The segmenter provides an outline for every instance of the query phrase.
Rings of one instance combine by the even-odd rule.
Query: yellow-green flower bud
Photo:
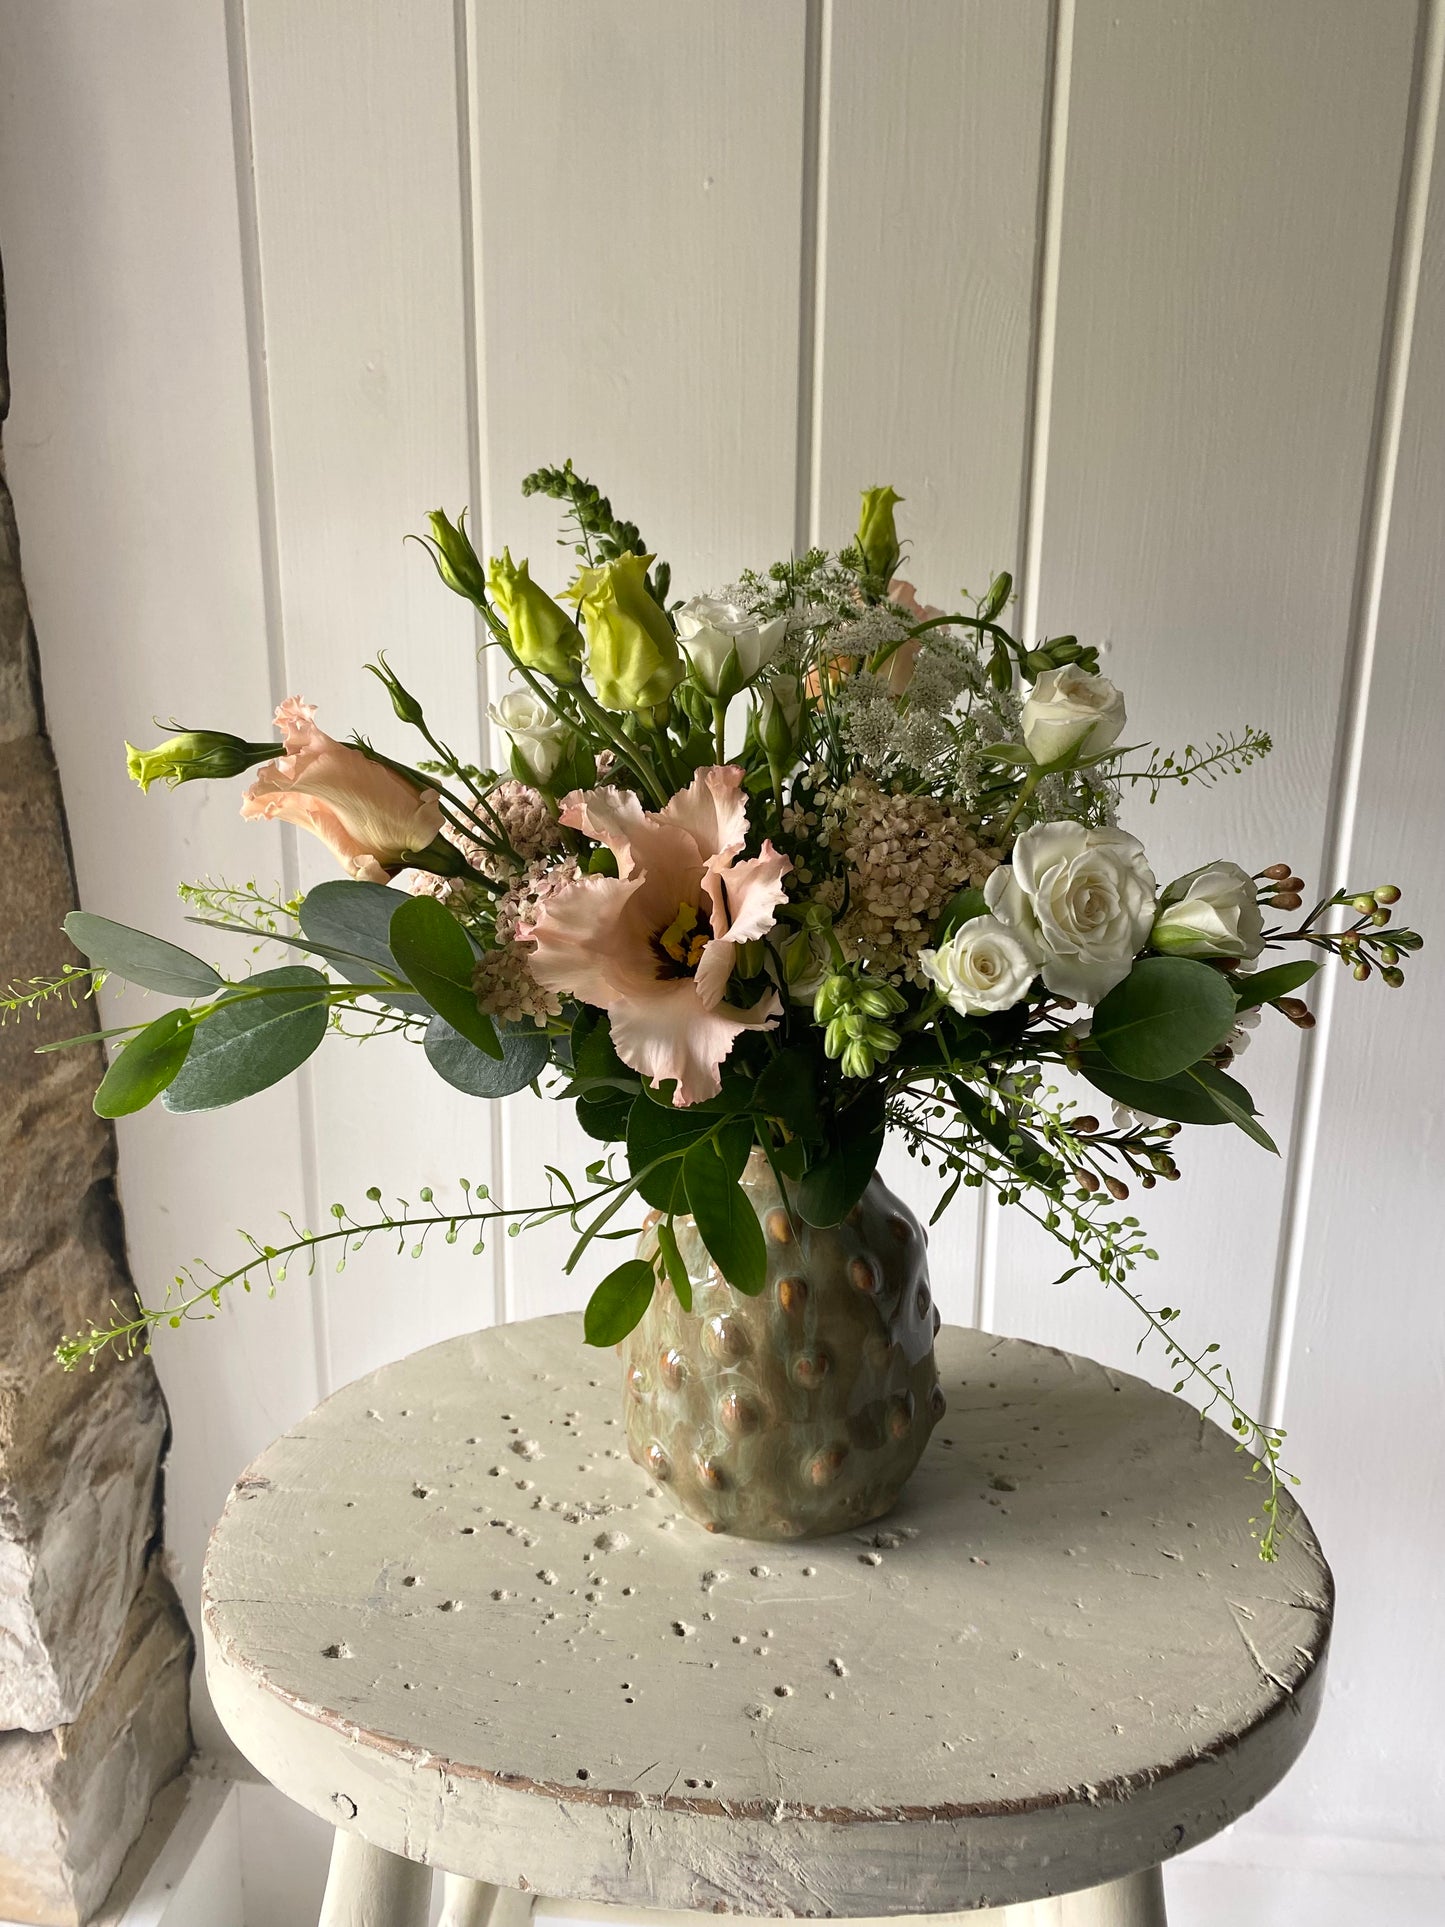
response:
[[[900,553],[893,511],[896,504],[904,500],[889,485],[864,489],[856,540],[869,575],[885,582],[893,575]]]
[[[505,548],[502,557],[490,560],[486,586],[508,630],[513,654],[522,665],[559,683],[573,683],[579,679],[584,640],[575,622],[544,590],[530,580],[528,560],[515,565]]]
[[[428,512],[428,521],[432,532],[433,560],[442,579],[454,592],[479,605],[484,600],[485,582],[483,569],[465,528],[465,511],[453,525],[442,510]]]
[[[827,1024],[847,1008],[851,1000],[852,980],[846,972],[839,971],[828,976],[819,988],[814,1001],[814,1012],[817,1023]]]
[[[251,743],[223,732],[187,731],[171,737],[151,751],[143,751],[127,743],[127,771],[145,793],[153,782],[163,781],[172,788],[188,780],[229,778],[280,754],[277,742]]]
[[[646,588],[646,575],[654,557],[631,554],[581,571],[566,595],[580,607],[587,634],[587,665],[603,707],[616,711],[647,711],[665,701],[684,674],[683,661],[668,617]]]
[[[779,674],[763,689],[759,713],[758,734],[772,765],[782,767],[793,757],[796,748],[801,707],[800,685],[796,676]]]

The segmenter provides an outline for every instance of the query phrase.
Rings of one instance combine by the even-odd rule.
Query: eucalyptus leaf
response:
[[[756,1296],[766,1287],[767,1253],[763,1231],[753,1206],[711,1140],[699,1140],[683,1157],[683,1170],[688,1206],[702,1241],[728,1284],[745,1295]]]
[[[1201,962],[1178,957],[1146,957],[1096,1006],[1089,1041],[1122,1073],[1148,1082],[1168,1078],[1195,1064],[1226,1037],[1234,1025],[1237,1008],[1234,991],[1220,972]]]
[[[333,879],[313,887],[300,904],[297,918],[303,933],[350,983],[375,983],[379,971],[403,978],[391,949],[389,936],[392,913],[407,898],[388,886],[357,880]],[[425,1014],[429,1007],[423,998],[414,994],[372,992],[377,1000],[412,1014]]]
[[[1085,1052],[1081,1059],[1081,1072],[1090,1084],[1114,1100],[1144,1114],[1186,1124],[1213,1126],[1237,1121],[1236,1111],[1254,1117],[1254,1102],[1243,1085],[1210,1065],[1198,1065],[1167,1079],[1147,1081],[1126,1076],[1096,1054]]]
[[[404,897],[392,913],[389,928],[390,948],[400,970],[435,1012],[479,1050],[501,1062],[504,1053],[491,1018],[478,1006],[473,986],[475,955],[471,942],[454,918],[433,897]]]
[[[424,1050],[430,1066],[442,1079],[460,1091],[479,1098],[498,1099],[525,1088],[539,1076],[550,1058],[547,1033],[531,1025],[502,1029],[499,1034],[503,1057],[499,1060],[480,1050],[439,1015],[433,1015],[425,1033]]]
[[[134,1036],[114,1057],[91,1102],[96,1115],[112,1119],[141,1110],[168,1087],[183,1067],[196,1030],[187,1011],[176,1008],[159,1017]]]
[[[183,1113],[221,1108],[262,1091],[291,1074],[318,1048],[327,1031],[327,978],[307,965],[288,965],[253,975],[246,984],[221,1002],[197,1028],[186,1061],[164,1095],[167,1110]]]
[[[1237,981],[1237,1009],[1242,1010],[1256,1007],[1287,995],[1302,987],[1314,977],[1321,967],[1319,962],[1308,959],[1298,959],[1260,972]]]
[[[184,949],[139,930],[87,912],[73,911],[65,917],[63,927],[69,939],[91,964],[134,985],[188,1000],[212,997],[225,988],[225,981],[208,963]]]
[[[652,1265],[642,1259],[629,1259],[618,1266],[603,1279],[591,1296],[584,1314],[584,1337],[589,1346],[606,1348],[621,1342],[640,1322],[651,1302],[656,1282]]]

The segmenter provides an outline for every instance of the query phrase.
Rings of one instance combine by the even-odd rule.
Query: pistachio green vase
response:
[[[932,1348],[939,1320],[929,1290],[925,1236],[917,1220],[876,1174],[847,1220],[832,1230],[813,1230],[787,1209],[767,1162],[755,1151],[741,1183],[764,1229],[768,1259],[767,1287],[755,1298],[738,1293],[720,1276],[687,1216],[675,1219],[679,1249],[693,1286],[693,1309],[685,1312],[670,1286],[658,1286],[644,1319],[622,1345],[626,1428],[631,1456],[689,1516],[710,1531],[765,1541],[823,1535],[871,1522],[892,1508],[944,1409]],[[657,1233],[649,1226],[638,1247],[641,1257],[654,1257]]]

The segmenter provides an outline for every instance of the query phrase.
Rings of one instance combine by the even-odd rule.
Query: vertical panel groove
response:
[[[1425,238],[1427,208],[1445,72],[1445,0],[1420,0],[1415,54],[1390,273],[1382,329],[1376,395],[1335,742],[1333,776],[1323,842],[1322,883],[1327,891],[1343,887],[1354,839],[1384,573]],[[1299,1302],[1338,976],[1338,968],[1321,973],[1315,1029],[1303,1035],[1264,1376],[1264,1407],[1268,1423],[1282,1424]]]
[[[1019,635],[1031,643],[1037,636],[1039,585],[1052,393],[1073,42],[1074,0],[1052,0],[1046,56],[1046,77],[1041,118],[1030,366],[1025,409],[1019,526]],[[996,1307],[997,1203],[986,1185],[980,1190],[975,1256],[974,1325],[990,1330]]]
[[[272,700],[278,704],[290,693],[280,567],[280,544],[255,165],[245,0],[226,0],[225,22],[251,406],[268,671]],[[298,1072],[295,1087],[299,1120],[303,1209],[307,1225],[322,1224],[313,1068],[307,1065]],[[329,1316],[323,1268],[311,1274],[309,1285],[317,1394],[324,1398],[332,1390]],[[283,886],[288,900],[299,891],[299,866],[295,828],[281,824]]]
[[[469,510],[474,542],[482,554],[490,537],[490,502],[484,507],[483,459],[485,420],[481,290],[479,282],[481,252],[478,211],[476,95],[472,53],[477,44],[472,0],[454,0],[454,49],[458,151]],[[488,1108],[489,1183],[496,1199],[505,1204],[509,1179],[507,1144],[510,1108],[494,1102]],[[476,648],[479,737],[489,764],[494,754],[487,712],[491,688],[484,622],[477,611],[472,628]],[[510,1242],[505,1237],[493,1244],[491,1260],[494,1321],[502,1324],[509,1316]]]
[[[821,411],[819,403],[824,345],[822,338],[826,260],[829,65],[834,24],[832,0],[806,0],[803,104],[797,392],[796,492],[793,539],[794,552],[802,554],[817,537],[821,464]]]

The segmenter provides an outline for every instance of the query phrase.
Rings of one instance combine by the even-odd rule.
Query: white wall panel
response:
[[[1067,115],[1052,403],[1043,449],[1039,625],[1104,644],[1102,666],[1127,692],[1131,740],[1178,746],[1252,721],[1277,733],[1276,754],[1212,790],[1193,785],[1150,808],[1143,792],[1125,793],[1123,823],[1144,837],[1161,881],[1225,853],[1252,870],[1282,858],[1317,878],[1345,665],[1410,86],[1416,9],[1408,0],[1159,7],[1150,0],[1081,0],[1073,24]],[[1284,1155],[1275,1160],[1226,1127],[1183,1139],[1185,1179],[1135,1200],[1161,1254],[1140,1287],[1151,1305],[1183,1305],[1195,1341],[1220,1341],[1246,1399],[1258,1398],[1269,1328],[1294,1087],[1296,1035],[1273,1017],[1242,1067]],[[1049,1290],[1059,1267],[1046,1235],[1005,1211],[986,1323],[1128,1362],[1139,1332],[1135,1311],[1084,1276]],[[1165,1383],[1175,1377],[1152,1341],[1142,1363]]]
[[[802,0],[711,0],[681,8],[661,0],[608,0],[579,9],[560,0],[477,0],[474,40],[485,469],[482,520],[489,550],[531,554],[534,577],[556,591],[576,566],[569,549],[557,549],[557,506],[541,497],[524,502],[517,487],[527,471],[572,457],[673,565],[676,594],[689,595],[733,581],[742,568],[788,552],[793,536],[797,447],[805,22]],[[597,1154],[567,1114],[523,1096],[511,1106],[505,1179],[509,1197],[544,1196],[544,1163],[576,1173]],[[558,1276],[572,1234],[559,1225],[510,1243],[509,1315],[518,1317],[582,1303],[616,1247],[595,1247],[572,1281]]]
[[[257,278],[251,327],[264,363],[264,477],[273,518],[276,650],[287,690],[319,703],[321,725],[340,737],[356,729],[403,759],[426,753],[363,664],[381,649],[464,761],[479,756],[478,678],[472,612],[440,583],[423,550],[403,537],[426,529],[425,511],[444,503],[454,514],[469,494],[469,449],[463,169],[451,0],[373,6],[362,34],[346,0],[297,7],[257,0],[244,8],[244,56],[235,79],[248,104]],[[460,1201],[457,1177],[491,1178],[493,1109],[438,1082],[416,1047],[394,1038],[350,1046],[332,1037],[305,1073],[312,1128],[305,1212],[317,1222],[334,1199],[360,1210],[368,1183],[414,1200],[426,1183]],[[495,1260],[471,1257],[472,1238],[411,1264],[385,1238],[322,1283],[327,1384],[340,1384],[409,1348],[491,1320],[496,1307]],[[334,861],[313,838],[299,839],[303,885],[334,873]]]
[[[935,606],[963,609],[962,590],[978,595],[1000,569],[1018,570],[1032,415],[1040,171],[1048,77],[1049,15],[1043,0],[987,0],[964,8],[948,0],[924,0],[910,8],[906,34],[886,0],[836,0],[822,12],[816,302],[815,395],[805,471],[806,539],[837,548],[856,526],[860,488],[891,481],[906,499],[898,519],[908,547],[902,571]],[[934,1292],[946,1318],[974,1319],[979,1227],[978,1194],[963,1190],[930,1245]],[[884,1175],[926,1221],[940,1194],[936,1177],[890,1146]]]

